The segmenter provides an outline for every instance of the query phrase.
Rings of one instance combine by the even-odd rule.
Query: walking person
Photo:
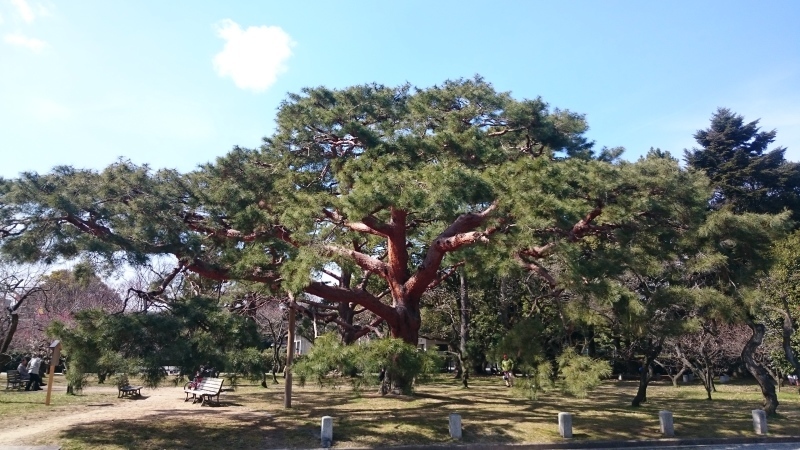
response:
[[[29,379],[26,385],[25,391],[36,390],[41,390],[40,386],[42,381],[39,373],[42,361],[41,357],[38,355],[34,355],[30,360],[27,367],[29,375]]]
[[[501,368],[503,372],[503,378],[505,381],[507,387],[513,387],[513,372],[514,364],[513,360],[509,359],[507,354],[503,354],[503,359],[501,363]]]

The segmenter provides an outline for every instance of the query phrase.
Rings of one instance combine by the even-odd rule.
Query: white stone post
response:
[[[449,430],[451,438],[458,439],[462,439],[462,432],[461,415],[453,413],[449,415]]]
[[[674,437],[674,429],[673,414],[669,411],[663,410],[659,412],[660,428],[662,434],[666,437]]]
[[[756,410],[752,410],[752,414],[754,429],[755,433],[759,435],[767,435],[767,422],[766,411],[758,409]]]
[[[561,437],[566,438],[572,438],[572,414],[565,412],[559,412],[558,417],[559,433]]]
[[[322,447],[327,448],[332,447],[333,433],[333,418],[330,416],[323,416],[321,422],[321,443]]]

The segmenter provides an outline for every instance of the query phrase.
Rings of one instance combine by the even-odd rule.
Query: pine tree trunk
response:
[[[340,302],[337,307],[339,318],[343,323],[350,325],[351,326],[339,326],[340,336],[344,345],[350,345],[356,341],[355,333],[355,329],[352,325],[354,320],[354,310],[350,303],[346,302]]]
[[[338,316],[341,321],[350,326],[339,326],[340,335],[343,344],[350,345],[356,341],[356,335],[355,328],[352,326],[354,321],[355,311],[353,304],[349,302],[340,302],[337,307]],[[352,277],[352,271],[344,269],[342,272],[340,284],[344,288],[350,288]]]
[[[588,342],[587,346],[588,356],[592,358],[597,358],[597,348],[595,336],[594,326],[590,326],[588,330]]]
[[[765,325],[749,322],[748,325],[751,329],[753,334],[745,346],[742,353],[742,358],[748,371],[753,375],[760,387],[764,398],[763,407],[764,411],[769,415],[774,415],[779,404],[774,383],[764,367],[759,364],[755,359],[754,355],[757,349],[762,343],[766,330]]]
[[[645,352],[645,356],[639,379],[639,386],[636,394],[631,403],[633,407],[638,407],[647,401],[646,392],[650,377],[650,372],[653,361],[657,358],[661,351],[663,343],[663,340],[654,347],[652,342],[648,343],[649,350]]]
[[[394,324],[390,323],[390,328],[392,336],[396,338],[401,339],[407,343],[416,347],[418,346],[421,321],[419,306],[419,298],[417,301],[409,300],[398,304],[395,308],[398,314],[397,320]],[[392,383],[394,388],[405,394],[410,394],[412,389],[413,382],[413,378],[401,377],[395,375],[392,379]]]
[[[646,392],[649,381],[648,371],[642,370],[639,377],[639,384],[637,392],[635,396],[632,401],[632,406],[639,407],[643,403],[647,401],[646,396]]]
[[[460,310],[460,331],[459,335],[460,339],[458,356],[459,360],[459,367],[463,369],[462,380],[464,388],[468,387],[468,380],[469,374],[467,355],[467,343],[469,339],[470,319],[470,301],[467,288],[466,278],[462,270],[459,271],[460,285],[460,300],[459,304]]]
[[[399,304],[395,309],[398,314],[398,319],[396,324],[390,324],[390,330],[393,337],[401,339],[407,343],[416,347],[418,346],[419,332],[421,321],[418,302],[411,304],[404,302]]]

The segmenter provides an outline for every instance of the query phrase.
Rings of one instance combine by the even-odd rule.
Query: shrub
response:
[[[326,334],[316,339],[313,347],[309,353],[295,363],[292,372],[298,376],[298,381],[301,386],[311,379],[320,386],[337,387],[344,381],[349,381],[355,391],[367,386],[379,384],[378,374],[384,369],[387,381],[392,388],[404,393],[410,393],[414,380],[422,382],[438,371],[441,362],[435,352],[423,352],[399,339],[391,338],[372,340],[361,344],[343,345],[336,334]]]

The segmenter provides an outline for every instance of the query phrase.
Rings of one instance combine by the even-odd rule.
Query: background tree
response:
[[[46,331],[50,323],[57,320],[69,324],[73,323],[73,315],[80,311],[92,309],[98,309],[107,313],[120,312],[124,305],[118,293],[107,285],[91,271],[89,267],[80,264],[69,270],[55,270],[41,277],[40,290],[34,293],[20,309],[21,319],[11,347],[20,352],[44,351],[50,344]]]
[[[771,266],[761,279],[759,283],[759,289],[753,293],[751,305],[757,316],[763,317],[764,321],[780,331],[780,345],[782,349],[789,373],[800,374],[800,363],[797,356],[798,341],[797,324],[800,317],[800,232],[796,231],[786,238],[775,242],[772,251],[773,261]]]
[[[736,325],[718,324],[712,321],[701,324],[699,330],[671,338],[667,343],[671,353],[700,378],[707,393],[707,399],[712,400],[712,392],[716,391],[714,379],[719,373],[733,367],[741,357],[741,351],[749,338],[749,331],[745,325],[740,324]]]
[[[707,173],[715,190],[710,206],[719,209],[726,208],[739,213],[761,213],[776,214],[787,210],[797,226],[800,215],[800,164],[784,161],[785,148],[778,148],[768,151],[768,147],[775,139],[776,131],[762,132],[758,126],[758,120],[745,124],[743,117],[721,107],[712,117],[710,128],[695,133],[695,138],[702,148],[684,152],[688,166]],[[777,398],[767,370],[755,357],[758,348],[767,333],[767,328],[750,313],[747,321],[752,331],[752,337],[743,350],[742,357],[747,368],[759,383],[765,398],[765,410],[771,414],[777,407]],[[760,256],[752,261],[737,261],[738,269],[757,270],[766,266],[767,261]],[[743,246],[742,249],[753,249],[755,246]],[[766,245],[765,241],[758,245]]]
[[[710,204],[716,208],[727,206],[738,212],[747,212],[777,214],[787,209],[791,211],[793,220],[800,221],[800,164],[784,160],[785,148],[779,147],[769,150],[769,145],[773,143],[777,134],[775,130],[761,131],[758,120],[746,123],[743,117],[725,108],[719,108],[712,116],[709,128],[697,131],[693,137],[701,147],[685,151],[685,159],[690,168],[705,171],[716,190]]]
[[[248,370],[242,374],[260,381],[267,370],[267,359],[261,356],[261,342],[254,323],[242,317],[234,315],[217,303],[216,299],[196,297],[179,299],[173,303],[171,310],[117,314],[109,314],[97,309],[80,311],[74,315],[74,325],[56,321],[50,327],[49,334],[61,340],[68,367],[68,381],[80,386],[83,374],[90,372],[140,372],[148,386],[157,386],[166,376],[162,366],[169,365],[180,367],[180,375],[193,374],[200,365],[210,365],[220,370],[231,369]],[[249,355],[251,361],[245,361],[242,355]]]
[[[16,335],[19,326],[21,309],[31,297],[42,291],[41,281],[44,271],[44,267],[27,265],[19,265],[3,260],[0,264],[0,298],[2,298],[4,313],[0,322],[0,367],[7,365],[13,358],[7,354]],[[29,351],[33,349],[23,348],[17,351]]]

